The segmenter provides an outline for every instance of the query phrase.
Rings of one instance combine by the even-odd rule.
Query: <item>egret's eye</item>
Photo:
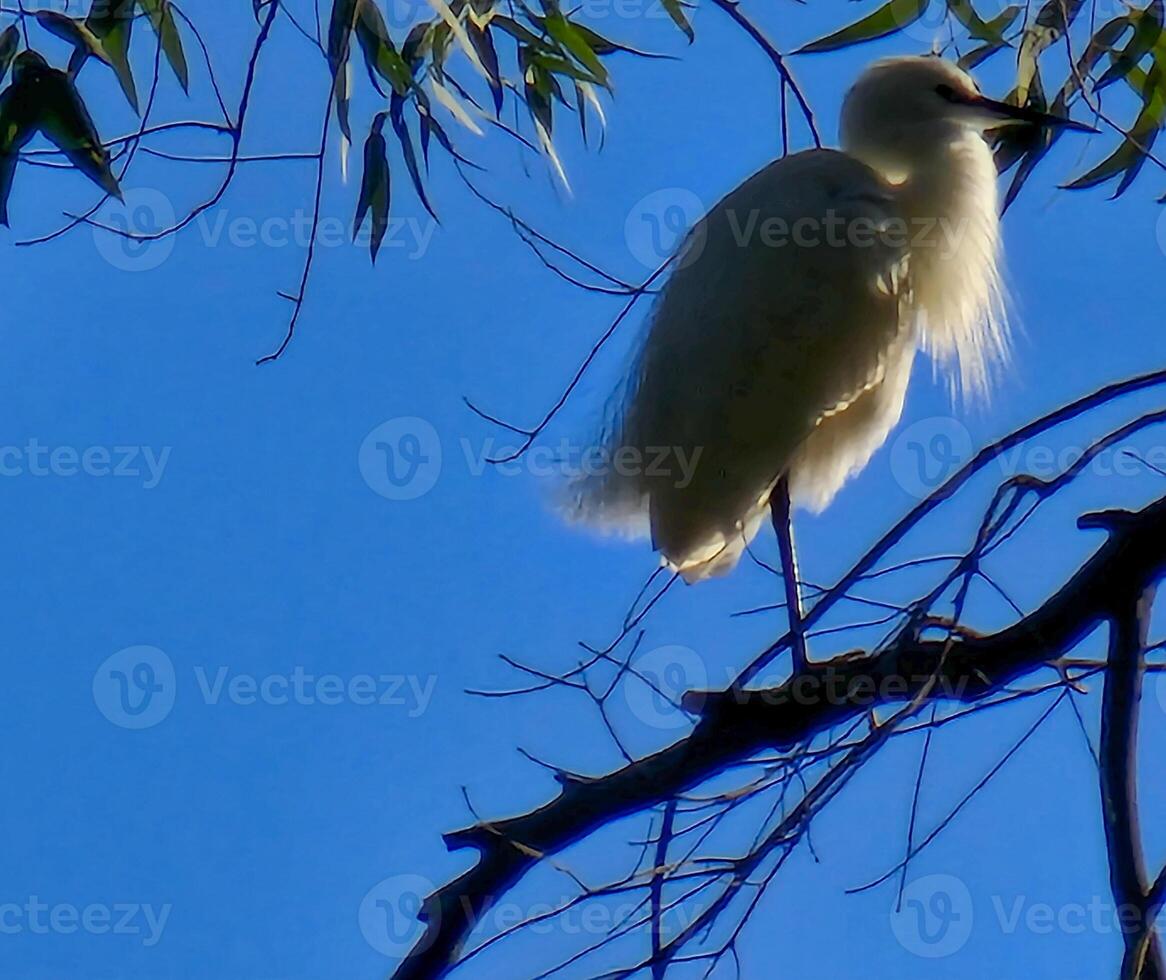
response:
[[[936,93],[942,98],[950,102],[954,102],[958,99],[955,89],[951,86],[947,84],[940,84],[935,89]]]

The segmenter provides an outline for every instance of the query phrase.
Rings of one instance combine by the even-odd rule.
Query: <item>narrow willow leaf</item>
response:
[[[8,206],[18,161],[18,155],[14,152],[0,152],[0,225],[6,227],[10,225]]]
[[[375,0],[360,0],[356,25],[356,34],[370,72],[374,72],[390,84],[398,94],[404,95],[413,85],[413,74],[409,66],[393,44],[387,26]]]
[[[393,95],[390,108],[390,121],[401,147],[406,166],[416,192],[423,205],[436,222],[440,220],[430,203],[418,163],[412,137],[403,113],[404,101],[401,97]]]
[[[0,224],[7,227],[9,223],[8,204],[19,158],[19,151],[34,137],[36,130],[36,117],[34,108],[27,98],[23,98],[20,88],[15,84],[0,93]]]
[[[842,29],[803,46],[797,53],[812,53],[830,51],[894,34],[918,20],[929,6],[930,0],[890,0],[885,5],[863,18]]]
[[[361,188],[353,230],[354,240],[367,217],[371,211],[371,238],[370,247],[372,262],[375,263],[388,228],[390,211],[391,181],[386,141],[383,132],[386,114],[382,112],[375,117],[364,147],[364,169]]]
[[[577,82],[576,87],[581,93],[583,98],[591,107],[599,122],[600,140],[599,147],[603,148],[605,142],[607,121],[603,108],[594,87],[586,82]],[[580,106],[579,112],[582,118],[586,115],[585,106]]]
[[[489,74],[480,59],[463,25],[444,0],[426,0],[429,4],[439,15],[470,62],[487,82],[490,78]]]
[[[170,0],[137,0],[145,12],[161,42],[163,51],[184,91],[189,90],[189,71],[180,34],[170,6]]]
[[[523,68],[524,100],[528,110],[535,122],[543,128],[548,135],[553,132],[553,107],[551,101],[550,75],[537,62],[539,55],[526,48],[520,48],[519,55],[520,64]]]
[[[39,131],[63,153],[73,166],[109,194],[120,199],[121,189],[110,165],[110,159],[91,116],[71,77],[63,71],[53,68],[35,51],[23,51],[14,61],[12,86],[4,93],[7,121],[0,136],[0,151],[8,152],[32,131]]]
[[[1122,175],[1113,197],[1120,196],[1132,183],[1144,165],[1166,118],[1166,88],[1163,84],[1164,73],[1161,65],[1157,61],[1148,74],[1143,74],[1134,69],[1129,75],[1141,74],[1144,105],[1128,135],[1112,154],[1085,174],[1065,186],[1070,189],[1082,189],[1092,187]]]
[[[35,16],[38,24],[47,31],[71,44],[82,62],[89,57],[95,57],[109,65],[109,58],[99,39],[83,20],[77,20],[55,11],[38,11]]]
[[[1016,199],[1023,186],[1037,166],[1061,135],[1061,130],[1054,127],[1036,127],[1028,130],[1026,137],[1027,149],[1005,195],[1001,210],[1006,211]],[[1042,111],[1046,110],[1043,88],[1038,75],[1033,86],[1034,95],[1030,97],[1029,104]],[[1055,115],[1067,117],[1069,113],[1061,92],[1048,111]]]
[[[501,76],[497,51],[489,27],[484,27],[472,22],[467,29],[471,41],[487,73],[495,110],[496,118],[501,113],[504,97],[504,89]]]
[[[545,41],[526,27],[509,17],[502,15],[496,15],[490,23],[500,28],[524,45],[532,49],[541,49],[550,50]]]
[[[597,82],[605,87],[609,87],[608,74],[606,69],[581,33],[560,13],[556,11],[545,18],[545,25],[552,38],[592,74]]]
[[[1026,29],[1018,55],[1016,88],[1018,104],[1025,105],[1032,81],[1035,76],[1039,59],[1043,52],[1062,37],[1065,31],[1073,22],[1083,6],[1084,0],[1048,0],[1038,13],[1033,24]]]
[[[19,30],[15,25],[11,25],[0,34],[0,82],[2,82],[19,48],[20,38]]]
[[[575,30],[582,35],[591,49],[599,56],[605,56],[619,52],[625,53],[644,58],[666,60],[677,60],[675,56],[656,52],[646,51],[620,43],[611,40],[582,24],[577,22],[571,22]]]
[[[536,118],[535,123],[536,131],[540,145],[553,166],[554,171],[566,192],[571,193],[571,186],[562,163],[549,133]]]
[[[327,48],[328,63],[335,80],[348,59],[352,33],[355,28],[358,11],[358,0],[334,0],[330,18]]]
[[[409,32],[400,50],[401,56],[415,75],[419,70],[430,49],[431,41],[430,25],[425,23],[417,23]]]
[[[421,122],[423,134],[431,134],[436,137],[439,143],[447,153],[463,164],[473,169],[480,171],[485,169],[466,158],[457,151],[445,130],[426,107],[424,110],[419,110],[419,117]]]
[[[99,40],[124,94],[136,114],[140,114],[139,101],[129,56],[135,10],[135,0],[95,0],[86,19],[86,25]]]
[[[990,42],[968,51],[959,58],[957,64],[965,70],[971,70],[982,64],[995,54],[1010,47],[1007,43]]]
[[[1000,46],[1007,44],[1004,34],[1024,8],[1018,5],[1011,5],[989,21],[985,21],[974,8],[971,0],[947,0],[947,9],[968,32],[970,38]]]
[[[433,77],[428,80],[432,92],[437,101],[449,111],[459,123],[476,135],[481,136],[483,132],[480,126],[476,123],[456,97]]]
[[[695,41],[695,33],[685,12],[683,0],[661,0],[663,7],[677,27],[686,35],[690,44]]]
[[[553,76],[557,74],[578,81],[585,81],[597,84],[603,84],[586,68],[560,56],[539,53],[532,56],[534,61],[550,75],[548,86],[555,84]]]
[[[1063,85],[1056,101],[1065,106],[1069,99],[1079,91],[1082,80],[1089,78],[1098,61],[1106,54],[1111,52],[1122,36],[1132,26],[1128,16],[1123,15],[1108,22],[1098,29],[1079,58],[1074,71],[1070,73]]]
[[[1154,0],[1143,10],[1131,12],[1126,19],[1135,26],[1133,36],[1127,45],[1095,83],[1095,91],[1101,90],[1113,82],[1123,78],[1154,48],[1162,34],[1164,18],[1164,0]]]
[[[346,56],[339,66],[333,81],[333,99],[336,110],[338,125],[342,136],[349,146],[353,142],[350,118],[351,96],[352,84],[350,62]]]

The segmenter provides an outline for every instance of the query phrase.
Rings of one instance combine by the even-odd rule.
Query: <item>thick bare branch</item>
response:
[[[471,847],[480,851],[477,865],[427,898],[422,914],[427,930],[395,974],[397,980],[444,977],[454,967],[473,922],[538,862],[616,819],[649,808],[694,787],[719,771],[764,749],[789,749],[880,704],[908,702],[930,689],[928,700],[979,701],[1063,655],[1116,610],[1124,596],[1144,594],[1166,571],[1166,497],[1137,512],[1108,523],[1110,537],[1058,592],[1030,615],[1004,630],[984,636],[966,632],[948,639],[930,640],[906,634],[878,653],[857,651],[808,667],[777,687],[751,691],[695,692],[689,703],[705,704],[696,728],[686,739],[597,779],[564,778],[561,794],[537,810],[501,821],[479,824],[445,836],[450,849]]]
[[[1139,711],[1149,619],[1154,588],[1144,583],[1118,599],[1111,611],[1108,663],[1103,692],[1099,778],[1112,892],[1121,923],[1125,950],[1120,976],[1121,980],[1161,980],[1166,976],[1160,943],[1154,929],[1154,917],[1145,867],[1137,799],[1137,755]]]

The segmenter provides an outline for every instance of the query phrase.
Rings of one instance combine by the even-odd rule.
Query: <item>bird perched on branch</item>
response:
[[[732,570],[773,504],[821,511],[882,445],[900,417],[916,352],[923,349],[957,390],[985,394],[996,370],[1007,363],[1009,344],[1002,308],[996,170],[984,133],[1008,123],[1090,129],[1078,123],[986,98],[966,72],[939,57],[899,57],[876,62],[863,73],[844,99],[841,120],[842,151],[815,148],[772,162],[724,198],[691,230],[678,253],[604,437],[607,460],[622,450],[625,463],[575,482],[569,508],[579,520],[613,529],[647,529],[664,561],[690,582]],[[781,556],[792,563],[792,541]]]

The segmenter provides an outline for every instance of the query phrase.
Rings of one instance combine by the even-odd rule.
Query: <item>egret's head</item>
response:
[[[884,59],[874,63],[861,76],[846,96],[842,109],[841,130],[843,148],[887,172],[907,171],[919,162],[920,154],[934,153],[942,143],[970,132],[980,133],[1009,124],[1052,125],[1088,130],[1080,123],[986,98],[971,77],[954,63],[935,56],[910,56]]]

